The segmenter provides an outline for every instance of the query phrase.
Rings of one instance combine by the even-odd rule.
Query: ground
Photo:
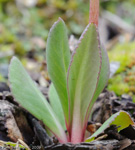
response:
[[[29,73],[33,80],[37,82],[40,90],[48,100],[48,88],[50,84],[50,80],[47,71],[46,61],[45,57],[46,53],[46,42],[49,30],[53,23],[60,17],[65,21],[68,31],[70,48],[72,52],[80,35],[88,22],[89,14],[89,5],[87,1],[78,0],[72,1],[73,0],[65,1],[58,0],[53,1],[49,0],[44,1],[40,0],[31,6],[27,2],[23,4],[20,0],[12,1],[0,0],[0,146],[8,148],[20,146],[24,147],[28,149],[27,145],[32,149],[36,148],[40,149],[42,144],[43,147],[48,146],[46,149],[60,149],[61,146],[65,149],[71,149],[78,150],[82,147],[94,149],[98,148],[107,149],[122,149],[127,150],[134,149],[134,141],[135,137],[131,134],[135,130],[130,126],[124,133],[110,132],[116,128],[114,127],[110,128],[109,131],[104,132],[109,136],[105,139],[88,145],[83,143],[75,146],[70,144],[64,145],[59,144],[57,145],[51,145],[55,140],[53,141],[49,138],[44,129],[44,125],[40,122],[36,121],[34,117],[16,103],[10,91],[10,85],[8,81],[8,66],[11,58],[15,55],[19,58]],[[112,76],[110,78],[107,86],[103,93],[99,97],[95,106],[93,116],[92,118],[93,124],[98,123],[102,123],[114,113],[123,110],[128,111],[135,120],[135,40],[135,31],[134,27],[135,23],[135,1],[133,0],[132,2],[122,1],[113,2],[115,1],[101,1],[99,27],[101,41],[108,52],[110,63],[114,65],[111,69]],[[111,17],[118,18],[117,21],[110,19]],[[6,143],[6,140],[17,144],[10,143]],[[122,144],[127,142],[127,145]]]

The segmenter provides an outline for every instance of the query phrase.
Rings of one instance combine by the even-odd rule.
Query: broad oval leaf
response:
[[[60,100],[56,90],[53,84],[53,82],[50,86],[49,91],[49,98],[50,104],[54,112],[59,120],[59,121],[61,124],[63,128],[63,129],[67,130],[66,129],[65,123],[64,114]]]
[[[23,107],[40,120],[42,120],[45,125],[56,135],[61,142],[67,142],[66,134],[65,134],[64,130],[58,120],[52,109],[47,101],[30,77],[26,71],[25,70],[20,61],[15,57],[13,57],[10,64],[9,71],[9,82],[10,80],[12,94],[13,94],[17,102]]]
[[[119,132],[124,129],[130,125],[135,125],[135,124],[128,113],[124,111],[120,111],[120,112],[114,114],[106,121],[104,123],[92,136],[85,140],[85,142],[90,142],[94,140],[95,140],[95,139],[99,134],[103,133],[105,129],[106,129],[111,125],[116,125],[118,128],[118,132]]]
[[[69,102],[70,118],[71,134],[71,142],[76,143],[77,143],[84,140],[84,134],[86,127],[84,130],[84,122],[89,106],[90,104],[91,106],[93,96],[97,86],[98,81],[98,77],[101,69],[101,51],[99,47],[98,33],[97,30],[96,26],[93,24],[89,24],[82,35],[78,43],[78,45],[72,56],[70,65],[68,73],[68,84]]]
[[[68,44],[67,30],[65,25],[62,19],[60,17],[59,19],[52,27],[49,34],[47,42],[47,48],[46,52],[47,66],[48,72],[56,90],[59,96],[63,109],[66,121],[68,122],[68,104],[67,85],[67,72],[70,61],[70,52]]]

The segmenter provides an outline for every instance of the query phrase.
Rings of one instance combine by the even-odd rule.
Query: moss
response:
[[[108,89],[115,92],[118,96],[119,96],[125,93],[130,95],[133,99],[135,102],[135,42],[131,42],[133,43],[128,43],[118,44],[115,46],[113,50],[109,51],[109,54],[110,62],[112,61],[116,61],[120,62],[120,67],[117,71],[116,73],[109,81]]]
[[[0,44],[3,43],[12,43],[16,41],[16,36],[10,32],[7,28],[3,27],[2,30],[1,34],[0,35]]]
[[[110,61],[110,62],[113,61],[119,61],[120,63],[120,67],[117,71],[117,73],[119,73],[126,70],[126,67],[130,67],[131,68],[135,63],[135,42],[131,42],[133,43],[129,43],[117,44],[113,50],[112,50],[108,53]]]
[[[5,82],[6,80],[0,73],[0,82]]]
[[[129,83],[123,82],[123,77],[122,76],[118,74],[119,75],[117,75],[113,78],[109,80],[109,83],[108,88],[110,91],[114,91],[118,96],[122,95],[124,93],[128,93],[130,90],[128,84]]]
[[[18,42],[14,43],[14,51],[16,55],[23,56],[26,54],[26,50],[21,42],[17,41]]]

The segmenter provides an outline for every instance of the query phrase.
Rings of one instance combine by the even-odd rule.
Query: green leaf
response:
[[[60,100],[56,90],[53,84],[51,84],[49,90],[49,96],[50,104],[54,112],[59,120],[59,121],[65,130],[66,130],[65,122],[64,115],[64,114]]]
[[[96,100],[101,92],[102,92],[106,85],[108,81],[110,72],[110,68],[109,61],[108,57],[107,52],[104,48],[101,48],[101,56],[102,60],[101,65],[101,70],[99,74],[99,78],[95,93],[94,94],[93,98],[91,102],[91,104],[88,109],[87,116],[86,114],[86,119],[85,121],[87,122],[89,115],[90,113],[91,115],[92,108]]]
[[[82,35],[79,41],[79,43],[73,55],[72,56],[68,74],[68,88],[69,92],[70,114],[70,126],[73,127],[69,130],[71,130],[71,142],[76,143],[84,140],[84,134],[86,127],[85,117],[86,115],[90,104],[91,106],[93,96],[97,86],[100,70],[101,72],[101,51],[99,47],[98,34],[96,27],[94,24],[89,24]]]
[[[104,123],[92,136],[85,140],[87,141],[84,142],[90,142],[94,140],[95,140],[95,139],[99,134],[103,133],[105,129],[106,129],[111,125],[116,125],[118,128],[118,132],[119,132],[124,129],[128,127],[130,125],[135,125],[135,124],[128,113],[124,111],[119,111],[121,112],[116,113],[113,115],[106,121]]]
[[[67,84],[67,72],[70,61],[70,52],[68,44],[67,30],[65,25],[62,19],[59,18],[59,19],[53,26],[50,31],[49,36],[47,42],[47,49],[46,53],[47,57],[47,66],[48,72],[56,90],[60,98],[64,113],[66,121],[68,122],[68,103]]]
[[[11,87],[12,93],[14,96],[17,102],[23,107],[40,120],[44,122],[44,123],[58,138],[61,142],[67,142],[67,139],[64,130],[58,120],[52,109],[47,101],[30,77],[26,71],[25,70],[20,61],[15,57],[12,58],[11,63],[9,69],[9,80],[11,84]]]

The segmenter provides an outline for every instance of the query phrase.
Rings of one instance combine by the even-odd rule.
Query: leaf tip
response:
[[[65,23],[64,22],[63,20],[60,16],[57,21],[53,24],[50,30],[50,32],[55,28],[57,24],[61,22],[61,23]]]
[[[15,56],[13,56],[10,61],[10,65],[14,60],[17,60],[17,57]]]
[[[62,18],[60,17],[59,16],[58,21],[60,21],[64,22]]]

